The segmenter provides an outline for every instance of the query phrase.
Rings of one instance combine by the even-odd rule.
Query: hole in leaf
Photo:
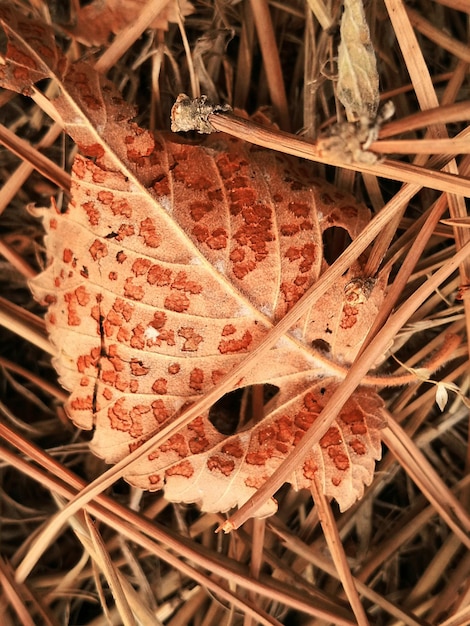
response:
[[[333,226],[324,231],[322,236],[323,242],[323,253],[326,261],[330,266],[334,262],[347,247],[351,244],[352,240],[347,230],[341,227]]]
[[[264,408],[268,403],[279,391],[279,387],[269,384],[255,385],[235,390],[226,394],[216,402],[214,404],[209,411],[209,420],[219,433],[226,435],[232,435],[246,426],[249,421],[252,425],[264,417]]]
[[[329,343],[323,339],[319,338],[319,339],[312,340],[311,344],[312,348],[320,352],[327,353],[331,352],[331,347]]]

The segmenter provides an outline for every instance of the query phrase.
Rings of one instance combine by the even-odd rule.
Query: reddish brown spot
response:
[[[168,373],[173,375],[179,373],[181,366],[177,363],[173,363],[168,366]]]
[[[119,227],[117,235],[115,239],[119,242],[123,241],[126,237],[133,236],[135,233],[135,229],[133,225],[131,224],[123,224]]]
[[[204,373],[202,369],[198,368],[192,368],[194,369],[190,372],[189,387],[195,391],[198,392],[202,391],[203,387],[204,379]]]
[[[266,459],[266,455],[258,452],[251,452],[246,455],[245,462],[250,465],[254,465],[263,466],[265,463]]]
[[[195,238],[199,243],[203,243],[208,239],[210,231],[209,230],[206,226],[201,225],[197,225],[192,229],[192,233]]]
[[[360,422],[362,423],[353,424],[351,427],[351,432],[355,435],[365,435],[367,432],[367,428],[364,422]]]
[[[139,235],[143,237],[146,245],[152,248],[156,248],[160,245],[161,239],[156,230],[155,224],[151,218],[147,218],[140,222],[140,226]]]
[[[285,254],[285,258],[287,258],[291,262],[300,258],[301,254],[301,250],[300,248],[291,246],[292,247],[289,247]]]
[[[117,380],[117,374],[115,371],[111,370],[103,370],[101,373],[101,380],[105,383],[114,387]]]
[[[349,425],[352,425],[356,423],[362,423],[364,418],[363,413],[359,408],[349,408],[346,410],[342,411],[340,415],[343,422]]]
[[[117,272],[111,271],[110,273],[109,271],[108,277],[110,281],[116,281],[118,279],[118,275]]]
[[[77,368],[79,373],[84,373],[86,369],[91,368],[95,368],[97,364],[98,359],[100,355],[100,348],[95,348],[91,350],[90,354],[84,355],[80,355],[77,360]]]
[[[345,471],[349,469],[350,463],[348,458],[341,449],[335,448],[337,447],[333,447],[328,449],[328,455],[331,459],[337,469],[341,471]]]
[[[365,455],[367,451],[366,447],[360,440],[356,439],[353,440],[349,442],[349,446],[353,449],[355,453],[361,456]]]
[[[190,203],[189,208],[190,214],[194,222],[199,222],[202,218],[213,210],[213,204],[210,202],[205,202],[199,201],[201,202],[194,202]]]
[[[180,293],[176,292],[171,294],[165,298],[164,305],[166,309],[173,311],[181,313],[186,311],[189,307],[190,302],[188,298],[184,293]]]
[[[152,411],[155,418],[158,423],[164,423],[168,418],[168,412],[163,401],[161,400],[154,400],[151,405]]]
[[[226,325],[225,325],[222,331],[222,336],[227,336],[235,333],[236,331],[236,327],[232,324],[228,324]]]
[[[110,421],[110,425],[111,429],[129,433],[133,437],[138,437],[142,435],[143,431],[141,417],[144,413],[148,412],[149,408],[142,405],[136,405],[129,411],[124,406],[125,402],[125,398],[119,398],[114,404],[114,405],[108,408],[108,417]]]
[[[79,326],[81,323],[81,319],[78,314],[76,309],[77,301],[76,295],[72,292],[73,293],[64,293],[64,300],[67,304],[68,324],[70,326]]]
[[[165,286],[170,284],[171,278],[172,273],[170,269],[163,267],[159,265],[153,265],[149,270],[147,276],[147,281],[150,285]]]
[[[281,235],[288,237],[292,236],[296,234],[300,231],[300,226],[297,224],[291,223],[293,224],[281,224],[280,227],[280,231]]]
[[[77,301],[77,303],[81,306],[86,306],[90,301],[90,296],[87,292],[85,287],[84,286],[80,286],[74,291]]]
[[[234,263],[239,263],[244,260],[245,256],[245,251],[241,248],[234,248],[230,254],[230,260]]]
[[[280,288],[285,300],[289,307],[293,305],[303,294],[303,290],[302,290],[294,284],[282,283]]]
[[[189,447],[192,454],[201,454],[208,450],[210,446],[208,439],[204,436],[198,435],[189,439]]]
[[[294,421],[295,425],[302,430],[307,431],[312,424],[316,420],[317,414],[304,411],[300,411],[300,412],[296,414]]]
[[[358,309],[349,305],[344,305],[340,325],[341,329],[350,329],[355,325],[357,321]]]
[[[120,264],[124,263],[127,258],[127,256],[123,251],[119,251],[116,255],[116,261]]]
[[[165,395],[167,392],[167,380],[163,378],[160,378],[155,380],[152,386],[152,391],[160,395]]]
[[[71,408],[75,410],[93,411],[93,399],[91,395],[83,397],[76,397],[72,400],[71,404]]]
[[[337,427],[330,427],[323,437],[319,441],[321,447],[326,448],[330,446],[336,446],[342,444],[343,440],[340,432]]]
[[[193,294],[197,294],[201,293],[203,289],[201,284],[197,283],[198,282],[188,280],[186,272],[179,271],[171,284],[171,288],[183,291],[189,293]]]
[[[252,341],[252,335],[248,330],[244,332],[243,337],[239,339],[221,340],[219,344],[218,349],[221,354],[244,352],[246,352]]]
[[[95,203],[93,201],[89,201],[82,204],[82,207],[88,217],[88,220],[91,226],[95,226],[99,224],[99,219],[100,215],[99,210],[95,207]]]
[[[319,413],[321,411],[322,405],[319,403],[317,398],[313,392],[309,392],[305,394],[303,402],[306,409],[315,413]]]
[[[162,329],[166,323],[167,319],[167,314],[162,311],[155,311],[154,314],[153,318],[149,325],[150,326],[158,330]]]
[[[208,469],[212,472],[216,471],[221,473],[225,476],[229,476],[233,472],[235,465],[234,461],[229,459],[225,459],[218,455],[214,455],[209,457],[207,461],[207,465]]]
[[[104,257],[107,256],[108,252],[107,246],[101,241],[96,238],[92,245],[90,246],[89,251],[92,257],[95,261]]]
[[[185,460],[169,468],[165,471],[165,475],[169,477],[174,475],[183,477],[187,478],[191,478],[194,472],[192,465],[189,461]]]
[[[151,261],[147,259],[139,258],[134,261],[134,262],[131,269],[135,276],[144,275],[148,270],[151,265]]]
[[[310,213],[310,208],[308,204],[293,201],[288,203],[288,209],[297,217],[308,217]]]
[[[301,253],[303,260],[300,265],[299,268],[301,272],[308,272],[311,268],[316,258],[316,247],[314,243],[305,244],[302,248]]]
[[[246,486],[254,489],[258,489],[262,487],[262,486],[266,480],[267,477],[260,477],[253,475],[254,476],[249,476],[245,478],[244,482]]]
[[[257,196],[256,191],[251,188],[247,187],[245,188],[234,189],[230,191],[229,196],[231,203],[235,205],[237,208],[241,208],[244,206],[248,206],[252,205],[256,202]]]
[[[252,271],[256,268],[256,264],[253,260],[249,260],[248,262],[235,264],[233,267],[233,272],[236,277],[241,280]]]
[[[217,158],[216,163],[218,168],[221,176],[224,179],[228,179],[232,177],[240,168],[243,161],[239,160],[235,158],[231,155],[226,154],[222,154]]]
[[[221,188],[217,188],[217,189],[207,191],[207,197],[212,201],[216,202],[220,202],[224,200],[224,196]]]
[[[183,457],[187,456],[189,451],[186,442],[185,438],[181,433],[177,433],[170,437],[165,443],[160,446],[160,450],[165,453],[171,451],[175,452],[178,456]]]
[[[149,484],[154,488],[159,489],[163,488],[163,480],[160,475],[156,474],[152,474],[148,476]]]
[[[294,280],[294,284],[299,287],[304,287],[307,285],[308,279],[306,276],[302,276],[298,275]]]
[[[210,236],[206,238],[206,243],[208,247],[214,250],[218,250],[226,248],[228,238],[228,234],[226,230],[222,228],[218,228],[213,230]]]
[[[181,349],[184,351],[194,352],[197,351],[199,344],[203,341],[203,337],[196,332],[192,327],[181,327],[178,332],[178,336],[184,338],[185,341]]]
[[[101,202],[105,205],[109,205],[113,202],[114,196],[113,192],[103,190],[98,192],[97,196],[100,201]]]
[[[214,385],[217,385],[220,381],[225,375],[226,372],[225,372],[221,370],[213,370],[211,373],[211,380]]]
[[[236,458],[242,458],[244,454],[244,450],[239,440],[235,438],[235,440],[227,442],[222,448],[222,453],[232,456]]]
[[[73,259],[73,251],[68,248],[65,248],[63,251],[63,259],[64,263],[70,263]]]
[[[90,378],[87,376],[82,376],[80,380],[80,386],[88,386],[90,382]]]
[[[144,333],[144,329],[141,323],[132,329],[132,338],[130,339],[130,343],[131,347],[138,349],[143,349],[145,346]]]
[[[135,285],[132,278],[127,278],[125,282],[123,287],[125,296],[133,300],[139,301],[144,298],[145,292],[141,285]]]
[[[164,174],[160,174],[154,181],[152,184],[155,191],[158,196],[170,196],[170,188],[168,178],[168,176]]]
[[[112,202],[110,207],[113,214],[116,215],[120,215],[129,219],[132,215],[132,209],[127,200],[125,199],[119,199]]]
[[[304,477],[308,480],[313,480],[317,471],[318,471],[318,466],[314,463],[312,459],[307,459],[304,464],[303,467],[303,473]]]
[[[127,302],[119,298],[117,298],[114,303],[112,309],[122,317],[126,322],[129,322],[132,316],[133,306]]]
[[[150,370],[150,368],[143,365],[142,361],[139,360],[135,358],[131,359],[130,367],[132,375],[137,376],[143,376],[147,374]]]
[[[120,327],[122,328],[119,328],[118,332],[116,336],[117,340],[121,343],[127,343],[130,339],[131,335],[130,334],[130,330],[127,328]]]

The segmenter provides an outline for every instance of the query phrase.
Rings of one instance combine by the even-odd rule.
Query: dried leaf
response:
[[[76,25],[71,31],[80,42],[92,46],[99,46],[107,43],[111,34],[117,34],[135,21],[135,16],[139,14],[148,2],[148,0],[95,0],[95,1],[79,9],[76,16]],[[178,19],[178,11],[182,17],[192,14],[194,10],[190,0],[170,0],[150,26],[153,29],[159,29],[168,30],[169,22],[177,23]]]
[[[339,99],[345,108],[348,119],[354,121],[364,117],[372,121],[376,118],[379,101],[378,85],[379,81],[374,50],[370,38],[369,28],[366,19],[362,0],[344,0],[344,11],[342,16],[340,29],[341,41],[338,51],[338,71],[337,94]]]
[[[47,305],[46,324],[57,355],[54,363],[62,384],[71,394],[65,408],[77,427],[95,430],[91,448],[109,463],[119,461],[206,392],[246,357],[315,281],[333,259],[323,253],[324,240],[354,239],[368,223],[369,210],[322,180],[311,179],[306,171],[295,169],[287,158],[221,135],[208,136],[203,145],[190,145],[171,135],[149,133],[131,122],[135,110],[124,102],[112,84],[83,63],[73,64],[64,77],[57,75],[61,95],[52,102],[81,151],[73,165],[70,203],[66,213],[43,209],[37,212],[43,217],[50,266],[30,284],[36,298]],[[223,511],[243,503],[262,485],[305,434],[333,392],[346,364],[353,360],[382,300],[386,276],[373,281],[363,278],[361,261],[356,261],[333,289],[236,386],[243,387],[268,383],[279,391],[260,414],[231,437],[218,430],[205,413],[131,467],[127,478],[133,485],[152,490],[163,488],[170,501],[198,502],[205,511]],[[308,486],[316,473],[327,495],[336,498],[343,510],[355,502],[373,477],[374,460],[380,458],[380,428],[383,422],[383,402],[373,390],[360,387],[290,481],[296,489]],[[6,77],[11,87],[15,60],[5,56]],[[267,515],[276,509],[272,501],[256,514]]]

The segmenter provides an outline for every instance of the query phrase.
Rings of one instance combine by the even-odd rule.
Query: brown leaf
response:
[[[84,64],[75,64],[60,83],[61,94],[53,103],[83,154],[76,157],[72,172],[71,200],[66,213],[42,209],[50,266],[30,284],[36,298],[47,305],[46,323],[57,354],[55,363],[62,385],[72,393],[65,407],[73,422],[84,429],[95,429],[92,449],[109,463],[117,462],[202,395],[250,353],[320,275],[332,258],[324,259],[323,242],[354,239],[369,221],[368,210],[324,181],[314,179],[284,157],[221,135],[212,135],[201,145],[186,144],[173,135],[153,135],[132,123],[133,109],[124,103],[112,84]],[[127,480],[140,487],[153,490],[163,488],[170,501],[198,502],[205,511],[223,511],[245,502],[270,475],[305,434],[333,392],[345,364],[354,359],[382,298],[385,276],[373,281],[363,279],[361,261],[357,261],[329,294],[238,383],[238,388],[268,383],[280,391],[244,429],[228,437],[215,428],[207,415],[200,416],[133,466]],[[354,394],[329,430],[290,480],[295,488],[307,487],[317,471],[327,495],[335,497],[343,510],[356,501],[372,478],[374,461],[380,457],[379,429],[382,422],[382,402],[374,391],[363,388]],[[276,508],[273,501],[257,514],[269,514]],[[318,346],[329,352],[328,359],[317,351]]]
[[[135,21],[135,16],[139,14],[147,3],[147,0],[95,0],[95,1],[79,9],[76,16],[76,25],[71,31],[80,42],[92,46],[100,46],[107,43],[111,34],[117,34]],[[170,0],[155,20],[150,24],[150,28],[168,30],[169,22],[177,23],[178,19],[178,11],[182,17],[192,14],[194,10],[190,0]]]

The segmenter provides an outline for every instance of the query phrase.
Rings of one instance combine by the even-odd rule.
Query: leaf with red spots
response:
[[[367,209],[322,180],[317,180],[284,157],[220,135],[211,136],[201,145],[188,144],[171,135],[149,133],[131,121],[135,110],[124,102],[112,84],[83,63],[76,63],[64,75],[55,68],[42,69],[59,84],[59,96],[51,102],[80,151],[73,164],[70,206],[64,215],[53,209],[37,211],[43,218],[50,266],[30,284],[36,299],[48,305],[46,320],[50,339],[57,352],[55,363],[62,385],[71,392],[65,408],[76,426],[94,430],[92,449],[111,464],[123,458],[214,386],[256,347],[334,260],[334,243],[354,239],[370,220]],[[216,405],[210,414],[200,416],[134,464],[126,478],[143,489],[163,489],[170,500],[199,503],[206,511],[223,511],[245,502],[286,458],[309,429],[357,353],[383,296],[385,276],[373,281],[363,279],[360,259],[278,344],[237,383],[240,388],[267,384],[278,393],[266,400],[263,415],[244,415],[248,422],[237,425],[238,416],[232,408],[228,416]],[[343,510],[356,501],[372,478],[375,459],[380,457],[381,400],[374,391],[363,387],[354,394],[334,423],[289,480],[295,488],[308,487],[315,473],[322,479],[325,493],[337,499]],[[6,54],[0,80],[13,89],[18,56]],[[17,90],[31,89],[39,74],[25,71]],[[258,515],[271,513],[276,505],[270,501]]]

